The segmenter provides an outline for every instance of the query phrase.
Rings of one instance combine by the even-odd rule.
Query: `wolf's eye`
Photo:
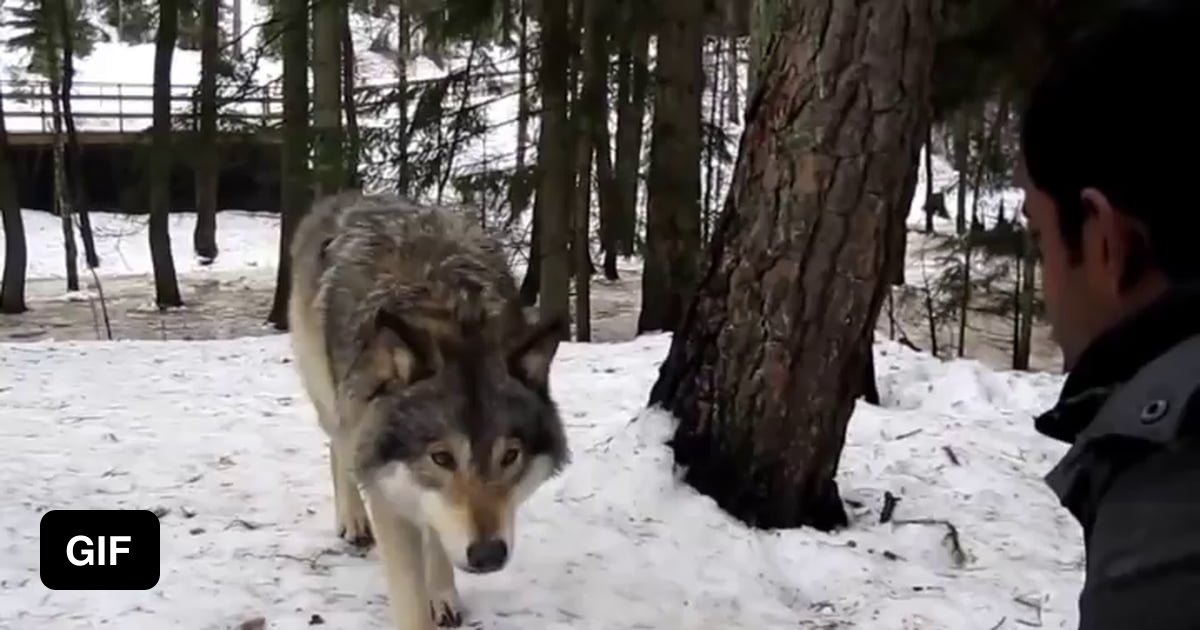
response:
[[[451,470],[455,467],[455,462],[454,457],[449,453],[445,451],[438,451],[431,453],[430,457],[434,463],[441,467]]]
[[[502,457],[500,463],[502,467],[507,467],[515,463],[520,453],[518,449],[514,448],[507,449]]]

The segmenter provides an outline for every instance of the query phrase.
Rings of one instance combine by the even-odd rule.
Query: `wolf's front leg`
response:
[[[367,547],[373,542],[369,519],[347,457],[339,457],[336,442],[331,440],[329,453],[334,487],[335,503],[338,535],[353,545],[360,547]]]
[[[373,493],[367,495],[367,506],[372,528],[384,568],[390,606],[398,630],[436,630],[429,610],[429,600],[424,567],[425,563],[422,536],[420,529],[394,513],[387,502]]]
[[[426,581],[430,598],[430,612],[435,623],[442,627],[457,627],[462,625],[463,619],[461,606],[455,586],[454,569],[437,534],[429,528],[424,530],[424,552],[426,563]]]

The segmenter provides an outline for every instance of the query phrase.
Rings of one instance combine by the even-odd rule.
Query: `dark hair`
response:
[[[1200,1],[1141,3],[1125,9],[1072,43],[1034,87],[1021,124],[1021,150],[1032,184],[1049,195],[1057,206],[1060,230],[1073,262],[1081,256],[1082,226],[1090,210],[1081,201],[1081,190],[1092,186],[1104,193],[1116,209],[1142,222],[1148,236],[1129,273],[1136,275],[1153,263],[1175,282],[1200,279],[1200,212],[1192,192],[1200,182],[1200,140],[1197,123],[1200,110],[1188,92],[1200,86],[1195,80],[1200,54]]]

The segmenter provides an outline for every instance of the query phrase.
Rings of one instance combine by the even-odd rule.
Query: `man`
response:
[[[1176,630],[1200,628],[1200,210],[1195,192],[1200,185],[1200,106],[1186,91],[1196,86],[1200,31],[1195,3],[1182,2],[1173,7],[1130,9],[1076,43],[1044,76],[1031,95],[1021,129],[1022,175],[1030,232],[1041,255],[1047,315],[1069,372],[1058,404],[1035,421],[1039,432],[1073,446],[1046,478],[1049,485],[1084,528],[1087,577],[1079,600],[1081,630],[1121,629]]]

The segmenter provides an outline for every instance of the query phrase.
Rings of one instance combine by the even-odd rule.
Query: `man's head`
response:
[[[1200,85],[1194,81],[1200,53],[1200,13],[1192,2],[1174,2],[1127,10],[1082,38],[1048,70],[1033,91],[1021,124],[1021,180],[1026,193],[1025,210],[1041,261],[1048,316],[1069,370],[1083,350],[1100,334],[1163,293],[1170,285],[1200,280],[1200,211],[1192,194],[1193,178],[1200,177],[1196,156],[1200,146],[1196,101],[1186,92]]]

